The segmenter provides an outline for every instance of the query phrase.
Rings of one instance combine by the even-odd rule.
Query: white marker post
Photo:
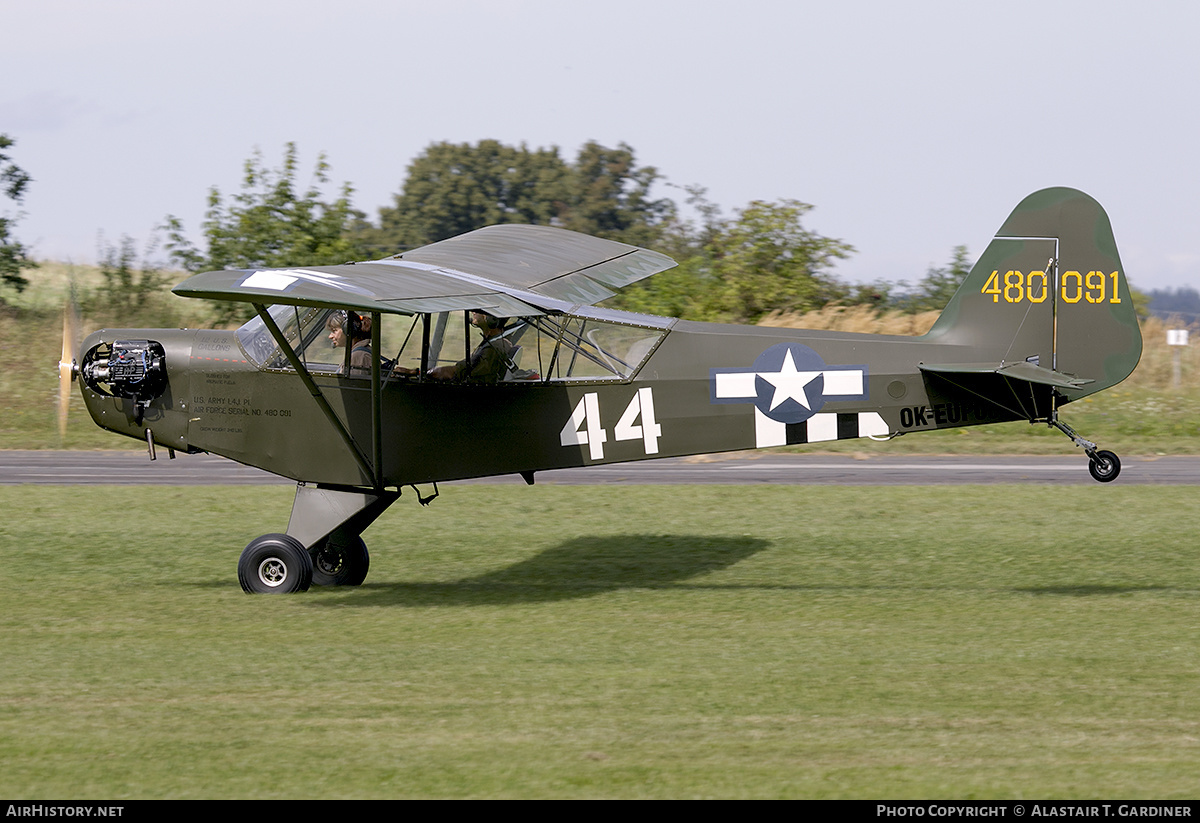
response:
[[[1188,338],[1189,334],[1187,329],[1172,329],[1167,331],[1167,345],[1173,347],[1173,386],[1177,391],[1181,385],[1181,348],[1188,346]]]

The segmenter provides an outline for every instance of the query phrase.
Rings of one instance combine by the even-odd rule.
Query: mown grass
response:
[[[373,569],[363,588],[247,597],[235,581],[236,556],[251,537],[286,525],[290,489],[3,487],[0,538],[3,655],[0,700],[0,796],[27,798],[149,798],[532,797],[1193,798],[1200,761],[1200,573],[1195,562],[1195,488],[1096,486],[1065,488],[1026,486],[876,488],[449,486],[428,510],[406,498],[367,532]]]

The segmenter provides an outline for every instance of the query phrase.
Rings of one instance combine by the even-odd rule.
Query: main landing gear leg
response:
[[[399,491],[368,491],[317,486],[298,485],[287,533],[304,544],[312,558],[314,566],[313,583],[322,586],[357,586],[363,582],[369,569],[369,554],[360,534],[400,496]]]
[[[1061,421],[1056,414],[1048,419],[1048,425],[1059,430],[1071,438],[1076,445],[1082,447],[1089,458],[1089,471],[1093,478],[1100,482],[1110,482],[1116,479],[1120,472],[1121,466],[1120,460],[1116,454],[1107,450],[1098,450],[1096,444],[1081,437],[1069,426]]]
[[[239,564],[239,579],[244,590],[251,593],[299,592],[307,590],[310,585],[361,585],[369,570],[369,554],[360,534],[401,495],[398,491],[372,491],[332,488],[299,484],[297,488],[291,516],[286,534],[265,535],[251,542],[243,552]]]

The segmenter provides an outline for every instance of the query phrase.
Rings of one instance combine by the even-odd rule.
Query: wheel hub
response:
[[[264,585],[275,588],[283,584],[287,578],[287,567],[281,559],[276,557],[267,557],[258,565],[258,577]]]
[[[344,553],[337,549],[328,545],[317,553],[314,559],[314,563],[315,567],[325,574],[332,575],[337,575],[343,569],[345,562]]]

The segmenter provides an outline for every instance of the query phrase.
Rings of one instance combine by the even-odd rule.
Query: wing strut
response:
[[[346,444],[357,463],[366,481],[378,489],[382,484],[378,482],[376,476],[363,452],[323,395],[306,368],[270,315],[264,304],[252,303],[254,308],[268,330],[322,411]],[[378,358],[375,358],[377,364],[373,369],[373,403],[372,411],[373,427],[376,442],[375,449],[377,458],[381,447],[379,432],[379,416],[376,412],[379,387]],[[373,348],[378,349],[378,333],[379,324],[373,322]],[[382,469],[380,460],[378,468]]]
[[[381,341],[381,312],[373,312],[371,316],[372,322],[371,341],[372,357],[371,355],[372,425],[373,454],[375,469],[373,478],[375,488],[379,489],[383,487],[382,421]]]

